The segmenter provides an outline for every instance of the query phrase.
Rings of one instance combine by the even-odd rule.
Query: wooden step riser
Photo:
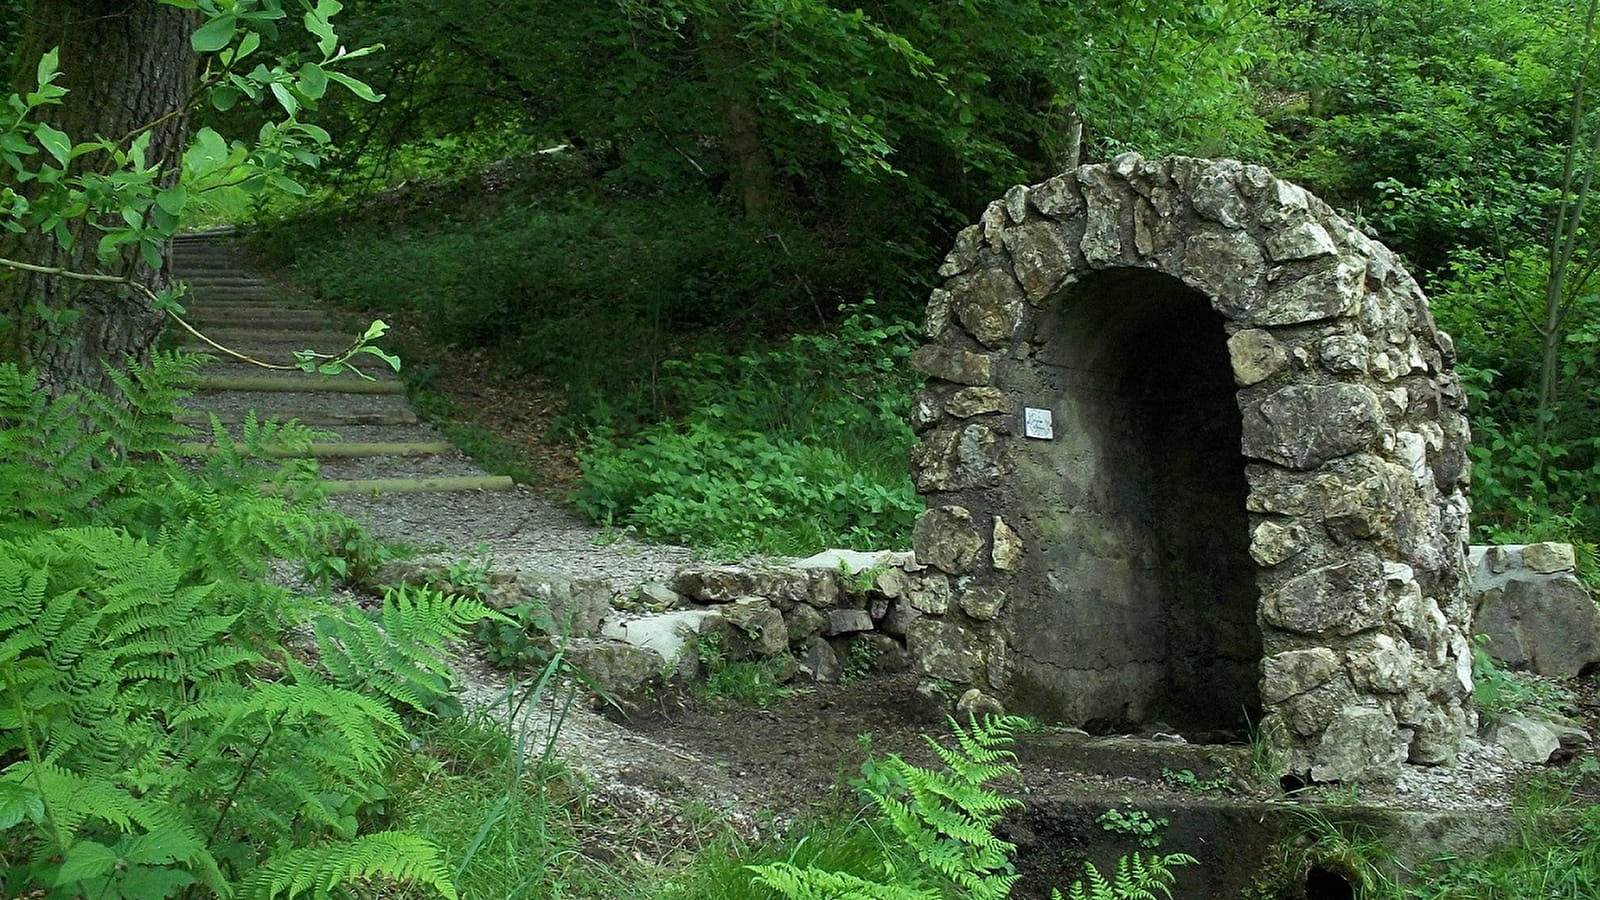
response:
[[[378,479],[322,482],[324,489],[331,495],[351,494],[356,495],[386,493],[441,493],[475,491],[501,491],[514,489],[515,485],[511,478],[504,476],[464,476],[458,477]]]
[[[292,313],[264,313],[242,314],[225,312],[189,310],[184,317],[191,324],[203,331],[209,329],[235,330],[280,327],[287,325],[308,330],[326,330],[335,328],[338,324],[326,314],[315,311],[297,315]]]
[[[307,373],[297,374],[289,373],[281,375],[243,376],[202,376],[196,385],[202,391],[242,391],[284,393],[314,392],[323,393],[371,394],[405,394],[405,384],[397,380],[378,381],[362,379],[356,376],[323,376]]]
[[[426,443],[344,443],[312,444],[307,447],[286,447],[269,445],[261,449],[265,455],[277,458],[300,458],[339,459],[430,456],[448,452],[454,448],[447,442],[430,442]],[[180,453],[189,456],[201,456],[216,452],[215,445],[208,443],[192,442],[180,445]]]
[[[420,419],[413,412],[334,412],[305,410],[297,412],[293,411],[272,416],[281,422],[292,420],[311,427],[332,427],[356,425],[369,426],[417,425]],[[177,415],[177,421],[187,425],[209,427],[211,414],[195,412]],[[236,413],[218,414],[217,419],[222,425],[237,425],[245,421],[245,415]],[[258,414],[257,421],[265,421],[269,416]]]

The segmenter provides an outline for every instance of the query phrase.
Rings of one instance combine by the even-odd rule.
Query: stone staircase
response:
[[[235,432],[248,417],[290,419],[327,433],[308,448],[278,448],[282,454],[316,456],[329,494],[359,494],[510,490],[511,478],[486,474],[414,413],[400,378],[376,357],[362,356],[357,361],[370,380],[351,373],[325,375],[294,371],[273,371],[234,357],[192,335],[182,334],[180,349],[214,354],[204,367],[186,424],[206,426],[212,415]],[[176,237],[171,252],[173,273],[192,287],[185,303],[188,321],[208,339],[246,357],[281,365],[293,365],[294,351],[309,348],[330,354],[353,344],[364,326],[294,297],[247,270],[228,230],[219,229]],[[194,454],[207,452],[210,444],[200,440],[184,448]]]

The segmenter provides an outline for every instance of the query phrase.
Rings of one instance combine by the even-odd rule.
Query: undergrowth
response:
[[[584,483],[575,498],[578,509],[599,522],[629,526],[649,540],[683,543],[734,555],[751,552],[804,556],[829,546],[868,549],[907,546],[920,501],[911,482],[906,458],[914,438],[904,418],[914,379],[905,363],[914,343],[909,327],[882,320],[865,305],[851,309],[833,334],[793,336],[785,346],[733,356],[705,353],[664,365],[661,385],[678,416],[627,435],[604,429],[593,430],[580,457]]]
[[[213,422],[218,451],[191,469],[178,464],[178,443],[190,433],[173,419],[194,370],[194,359],[161,355],[151,369],[111,374],[117,395],[70,394],[54,399],[15,366],[0,366],[0,502],[10,511],[0,524],[0,890],[6,896],[126,898],[327,896],[343,883],[409,884],[429,896],[458,896],[440,850],[412,831],[373,828],[372,810],[385,798],[387,772],[408,738],[405,719],[437,709],[451,686],[442,648],[489,611],[480,604],[423,592],[389,596],[376,623],[322,598],[292,594],[267,578],[271,559],[305,560],[326,551],[328,530],[343,524],[324,515],[311,463],[270,460],[263,447],[306,441],[307,431],[273,422],[247,422],[238,441]],[[312,622],[318,667],[285,641],[288,631]]]

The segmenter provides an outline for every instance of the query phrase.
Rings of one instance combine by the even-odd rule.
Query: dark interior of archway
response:
[[[1164,664],[1152,673],[1147,661],[1136,678],[1117,679],[1123,685],[1138,685],[1122,707],[1135,722],[1098,722],[1110,728],[1164,724],[1194,740],[1210,742],[1242,736],[1259,711],[1258,675],[1261,653],[1255,564],[1248,554],[1245,464],[1241,451],[1240,420],[1222,318],[1203,295],[1160,273],[1125,269],[1103,273],[1063,299],[1061,343],[1049,355],[1064,368],[1098,373],[1095,392],[1066,384],[1067,402],[1080,404],[1083,415],[1104,414],[1095,443],[1107,496],[1095,514],[1115,540],[1140,545],[1127,554],[1141,573],[1128,581],[1136,592],[1159,595],[1127,598],[1130,613],[1140,617],[1145,661],[1158,647]]]

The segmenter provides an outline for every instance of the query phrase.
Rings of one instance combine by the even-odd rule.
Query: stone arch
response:
[[[1420,289],[1388,249],[1364,236],[1319,199],[1253,165],[1186,158],[1148,160],[1130,154],[1008,192],[958,237],[928,304],[927,343],[912,360],[929,381],[915,402],[913,472],[929,508],[916,529],[917,559],[953,577],[961,607],[1000,611],[980,619],[954,611],[937,627],[976,662],[973,680],[1017,710],[1114,729],[1165,723],[1202,737],[1256,723],[1298,776],[1323,781],[1387,777],[1405,760],[1432,765],[1452,759],[1472,722],[1465,580],[1467,429],[1450,339],[1436,328]],[[1029,413],[1049,412],[1052,436],[1030,436]]]

